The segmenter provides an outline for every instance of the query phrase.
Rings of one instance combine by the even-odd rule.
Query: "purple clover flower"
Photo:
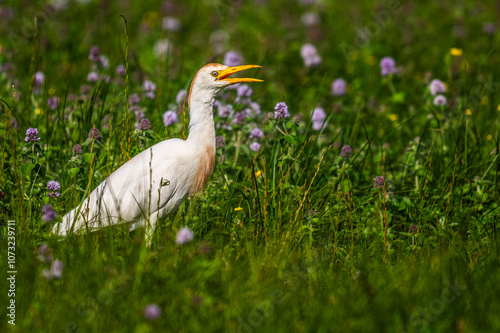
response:
[[[163,115],[163,122],[166,127],[167,127],[175,123],[177,123],[178,119],[176,112],[174,111],[168,110],[170,111],[166,111]]]
[[[256,142],[254,142],[249,145],[250,150],[255,151],[253,152],[257,152],[259,151],[261,146],[260,143]]]
[[[313,12],[305,12],[301,17],[301,21],[304,26],[309,27],[317,26],[318,25],[320,21],[320,17],[317,13]]]
[[[144,81],[143,85],[143,89],[146,91],[154,91],[156,90],[156,86],[152,81],[148,80]]]
[[[315,46],[311,44],[307,43],[303,45],[302,46],[300,50],[301,57],[304,58],[310,57],[316,54],[317,54],[317,50]]]
[[[136,118],[136,120],[140,123],[144,118],[145,120],[146,116],[145,114],[140,107],[136,107],[138,108],[134,111],[134,114]]]
[[[306,67],[313,67],[318,65],[321,64],[322,60],[321,56],[319,55],[315,46],[311,44],[304,44],[301,48],[300,53]]]
[[[25,142],[37,142],[41,139],[39,138],[38,137],[38,129],[36,128],[31,128],[30,126],[26,132]]]
[[[350,159],[352,150],[351,147],[348,145],[344,145],[341,149],[339,156],[344,157],[349,157]]]
[[[216,139],[216,148],[221,148],[226,146],[225,141],[223,137],[221,136],[217,136]]]
[[[58,97],[55,96],[53,97],[48,98],[47,103],[50,109],[53,110],[57,109],[59,101]]]
[[[324,121],[313,121],[312,124],[312,129],[316,131],[322,130],[320,129],[323,127]]]
[[[326,118],[326,114],[323,108],[319,107],[316,107],[313,111],[312,113],[312,117],[311,118],[313,122],[323,122]]]
[[[286,118],[290,116],[290,111],[289,113],[288,107],[285,102],[278,102],[275,107],[274,110],[275,110],[274,114],[274,118],[277,119],[282,119]]]
[[[172,52],[173,46],[171,42],[167,39],[161,39],[156,42],[156,43],[153,48],[153,51],[155,55],[159,58],[161,58]]]
[[[441,81],[437,79],[433,79],[435,80],[432,80],[429,86],[430,91],[432,95],[436,95],[439,93],[444,93],[446,92],[446,88],[445,84]]]
[[[136,118],[139,118],[136,120],[140,121],[146,117],[146,116],[142,110],[142,109],[140,105],[131,105],[129,109],[130,113],[133,113]],[[141,119],[141,112],[144,116]]]
[[[97,82],[99,80],[99,76],[97,72],[90,72],[87,76],[87,80],[90,82]]]
[[[60,183],[56,181],[52,180],[47,183],[47,189],[53,191],[58,191],[60,188]]]
[[[237,87],[237,96],[242,97],[249,97],[252,95],[253,91],[253,90],[249,85],[245,84],[242,84]]]
[[[96,128],[92,128],[94,129],[91,129],[88,135],[88,139],[92,139],[92,138],[96,140],[100,140],[102,139],[99,134],[99,130]]]
[[[167,16],[162,19],[162,26],[163,30],[168,31],[178,31],[181,29],[182,25],[179,19],[178,19],[174,17]]]
[[[129,104],[131,105],[135,105],[139,103],[140,101],[140,97],[139,95],[135,93],[135,94],[130,95],[129,98]]]
[[[90,48],[89,55],[89,60],[93,61],[94,62],[99,62],[100,60],[100,50],[99,46],[93,46]]]
[[[145,118],[140,121],[140,125],[139,126],[141,130],[150,130],[150,121],[146,118]]]
[[[176,103],[178,104],[182,102],[186,97],[187,95],[187,90],[185,89],[183,89],[179,91],[176,96]]]
[[[246,116],[245,112],[240,112],[236,113],[233,120],[233,124],[237,125],[240,124],[244,124],[246,121]]]
[[[99,58],[99,63],[101,64],[102,68],[107,69],[109,66],[109,60],[105,55],[101,55]]]
[[[238,66],[242,64],[244,60],[241,54],[238,53],[234,51],[229,51],[225,54],[223,64],[229,67],[231,67]]]
[[[194,236],[194,233],[187,227],[182,227],[178,232],[176,236],[176,242],[178,245],[182,245],[189,242],[193,240]]]
[[[312,128],[317,131],[321,129],[323,127],[324,121],[326,118],[326,114],[323,108],[319,107],[317,107],[313,110],[311,119],[312,121]]]
[[[229,104],[227,105],[220,105],[218,108],[218,116],[222,118],[227,118],[232,117],[233,113],[233,106]]]
[[[82,152],[82,148],[80,144],[75,144],[72,149],[73,154],[81,154]]]
[[[264,135],[263,131],[257,127],[253,129],[250,134],[250,139],[261,139]]]
[[[158,319],[161,315],[161,311],[162,312],[159,306],[155,304],[150,304],[145,307],[143,312],[144,316],[147,320],[154,320]]]
[[[38,256],[39,260],[45,263],[51,263],[53,259],[52,252],[49,246],[45,243],[44,243],[40,245],[38,249]],[[44,208],[45,210],[45,207],[48,205],[45,205]]]
[[[322,60],[321,56],[318,54],[316,54],[309,57],[305,58],[304,59],[304,66],[309,67],[313,67],[317,66],[321,64]]]
[[[411,225],[409,229],[408,233],[413,234],[418,233],[418,229],[419,229],[417,225]]]
[[[59,198],[60,196],[61,195],[57,192],[60,188],[60,183],[56,181],[52,180],[47,183],[47,188],[50,192],[46,194],[49,197],[55,198]]]
[[[45,222],[50,222],[57,218],[57,215],[53,209],[51,205],[44,205],[42,208],[42,217]],[[40,250],[39,248],[39,252],[40,254]]]
[[[120,64],[116,67],[115,71],[117,75],[124,76],[126,75],[126,66],[124,64]]]
[[[44,80],[44,73],[39,71],[34,74],[34,86],[37,88],[41,88],[43,84]]]
[[[146,98],[151,99],[149,100],[153,100],[155,98],[155,94],[154,91],[149,91],[147,92],[146,93]]]
[[[374,188],[384,187],[384,177],[382,176],[378,176],[373,179],[374,183]]]
[[[433,101],[433,104],[437,106],[443,106],[447,105],[447,100],[445,96],[440,94],[436,96]]]
[[[246,104],[250,104],[251,102],[250,98],[253,92],[253,89],[249,86],[245,84],[241,84],[236,87],[237,92],[237,96],[235,101],[238,103]]]
[[[397,69],[395,64],[395,60],[393,58],[389,57],[385,57],[381,59],[380,64],[381,70],[381,74],[382,76],[386,76],[390,74],[394,74],[397,73]]]
[[[44,270],[42,271],[42,275],[47,278],[48,282],[49,281],[53,279],[59,279],[62,277],[63,265],[61,261],[60,260],[56,260],[52,262],[50,270]]]
[[[250,105],[250,107],[255,114],[256,115],[260,115],[261,112],[261,108],[259,104],[255,102],[251,102]]]
[[[332,83],[331,87],[332,95],[336,96],[340,96],[345,95],[346,91],[346,81],[342,78],[336,78]]]

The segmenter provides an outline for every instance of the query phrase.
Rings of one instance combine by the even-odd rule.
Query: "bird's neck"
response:
[[[208,93],[191,95],[189,100],[190,114],[189,131],[188,140],[202,146],[208,145],[215,147],[215,127],[213,115],[213,110],[214,94]]]
[[[207,91],[194,90],[198,92],[189,97],[190,116],[189,133],[187,140],[196,151],[196,155],[198,162],[198,168],[194,171],[191,185],[189,191],[189,195],[194,195],[203,189],[208,179],[212,174],[215,162],[215,151],[216,147],[215,138],[215,127],[213,115],[213,105],[215,92]]]

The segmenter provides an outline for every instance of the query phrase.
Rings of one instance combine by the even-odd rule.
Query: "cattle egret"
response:
[[[224,88],[240,82],[262,82],[262,80],[247,78],[231,78],[230,75],[247,69],[261,67],[256,65],[247,65],[231,67],[219,64],[207,64],[199,70],[192,81],[188,96],[188,103],[190,115],[189,134],[186,140],[176,138],[163,141],[143,151],[121,166],[105,180],[77,207],[65,215],[60,223],[55,225],[52,232],[64,236],[72,232],[76,233],[87,230],[92,231],[106,226],[129,223],[132,229],[139,227],[146,227],[146,241],[150,246],[152,234],[158,221],[175,211],[187,197],[195,194],[203,189],[213,170],[216,156],[216,140],[213,113],[213,104],[215,95]]]

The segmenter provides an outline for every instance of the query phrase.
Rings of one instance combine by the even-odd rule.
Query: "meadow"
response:
[[[1,232],[0,271],[1,332],[500,332],[499,220],[500,216],[500,55],[500,9],[498,1],[421,1],[233,0],[139,1],[59,0],[0,0],[0,228]],[[124,225],[61,238],[52,234],[52,227],[124,162],[165,138],[187,138],[189,118],[185,95],[197,70],[209,62],[262,65],[249,74],[265,81],[227,88],[217,96],[214,111],[217,140],[217,165],[203,192],[186,200],[177,212],[160,223],[148,248],[142,228],[131,231]]]

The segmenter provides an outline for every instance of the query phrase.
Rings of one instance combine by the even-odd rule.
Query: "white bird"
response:
[[[215,129],[213,114],[213,104],[215,95],[224,88],[240,82],[262,82],[262,80],[247,78],[230,78],[229,76],[240,71],[261,66],[249,65],[230,67],[219,64],[207,64],[198,71],[191,84],[188,96],[188,103],[190,115],[189,134],[186,140],[176,138],[163,141],[145,150],[118,168],[105,180],[77,207],[65,215],[60,222],[53,227],[53,233],[64,236],[72,232],[92,231],[104,227],[129,222],[133,227],[146,227],[146,240],[150,245],[152,234],[158,221],[175,211],[187,197],[195,194],[203,189],[213,170],[216,156]]]

